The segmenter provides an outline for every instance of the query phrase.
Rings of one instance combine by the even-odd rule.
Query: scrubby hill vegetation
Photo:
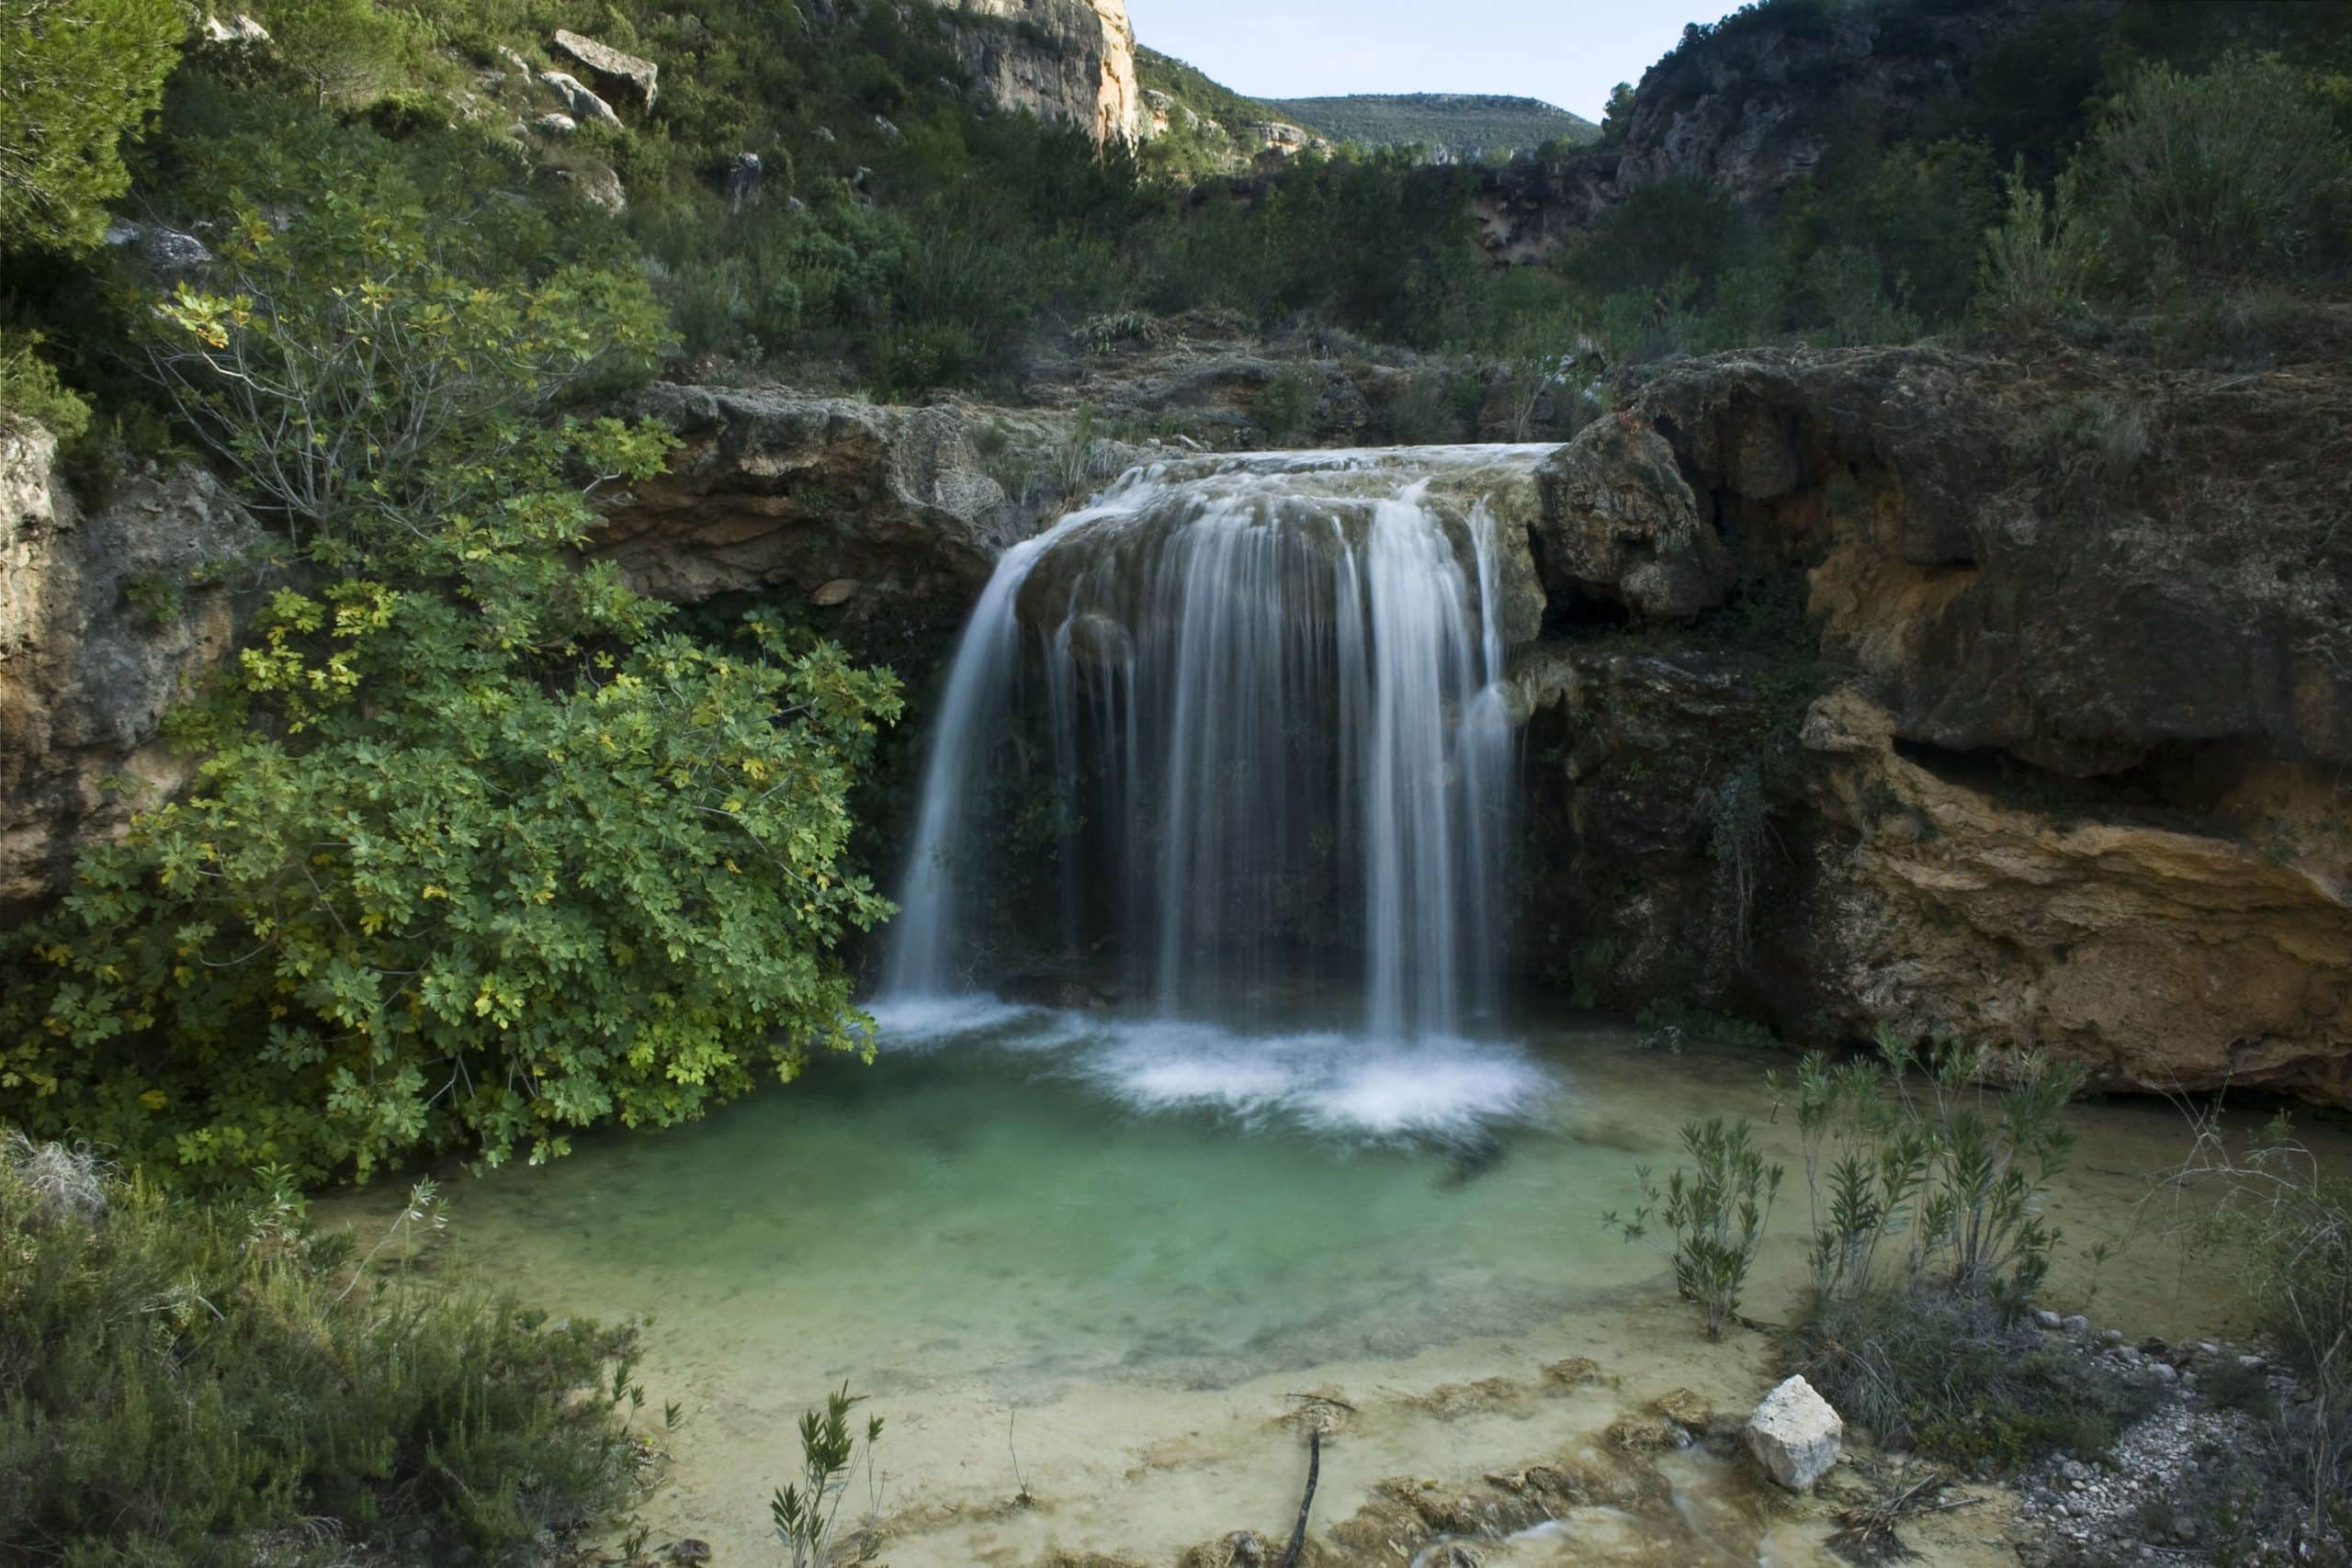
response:
[[[1370,147],[1419,146],[1464,159],[1533,151],[1553,142],[1575,144],[1596,139],[1600,129],[1580,117],[1534,98],[1497,95],[1454,94],[1359,95],[1269,100],[1278,115],[1318,130],[1334,141]]]

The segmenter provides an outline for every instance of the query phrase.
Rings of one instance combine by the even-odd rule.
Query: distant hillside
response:
[[[1321,126],[1308,125],[1291,130],[1295,118],[1277,106],[1238,94],[1183,62],[1143,46],[1136,50],[1137,75],[1144,93],[1146,119],[1145,165],[1163,174],[1192,177],[1248,168],[1258,154],[1272,150],[1287,154],[1334,140]]]
[[[1530,151],[1553,141],[1586,142],[1597,139],[1600,128],[1580,117],[1538,99],[1498,95],[1415,94],[1411,95],[1358,95],[1267,101],[1269,107],[1280,115],[1338,141],[1377,146],[1418,143],[1460,155]]]

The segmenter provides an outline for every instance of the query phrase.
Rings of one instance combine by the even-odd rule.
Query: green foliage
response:
[[[2102,114],[2080,166],[2084,187],[2121,259],[2133,275],[2144,278],[2177,267],[2201,278],[2287,274],[2305,267],[2327,251],[2342,255],[2342,225],[2352,213],[2352,146],[2304,73],[2275,57],[2238,54],[2192,76],[2158,62],[2137,73]]]
[[[847,1382],[828,1396],[825,1409],[805,1411],[798,1427],[803,1465],[799,1480],[776,1489],[770,1502],[771,1519],[779,1541],[790,1548],[793,1568],[811,1568],[828,1562],[835,1526],[860,1448],[849,1427],[850,1412],[864,1397],[851,1395]],[[883,1431],[883,1418],[872,1416],[866,1422],[863,1448],[870,1472],[873,1450]]]
[[[1636,1170],[1643,1201],[1628,1219],[1611,1213],[1603,1219],[1633,1241],[1646,1236],[1655,1218],[1672,1237],[1672,1258],[1678,1293],[1703,1307],[1707,1337],[1717,1338],[1735,1314],[1785,1171],[1778,1163],[1768,1166],[1755,1145],[1752,1125],[1744,1119],[1730,1122],[1714,1116],[1683,1124],[1679,1135],[1691,1165],[1673,1171],[1661,1190],[1646,1167]]]
[[[272,1562],[503,1560],[527,1550],[541,1531],[590,1520],[616,1506],[629,1487],[633,1455],[615,1407],[627,1391],[633,1335],[575,1320],[555,1325],[508,1302],[353,1258],[349,1237],[311,1230],[284,1190],[254,1207],[192,1202],[98,1168],[87,1154],[7,1135],[0,1151],[0,1538],[27,1561],[206,1565]],[[437,1219],[429,1184],[385,1242],[405,1252]]]
[[[79,440],[88,428],[92,413],[86,401],[62,382],[51,366],[39,352],[45,340],[39,333],[18,333],[0,325],[0,422],[20,419],[47,429],[62,446]]]
[[[1941,1290],[2016,1314],[2041,1284],[2060,1234],[2041,1217],[2049,1180],[2061,1170],[2074,1140],[2062,1110],[2084,1079],[2081,1067],[2031,1055],[2006,1066],[2012,1087],[1997,1092],[1982,1087],[1993,1071],[1989,1052],[1944,1042],[1922,1054],[1886,1029],[1880,1030],[1877,1055],[1833,1067],[1822,1053],[1808,1054],[1787,1087],[1772,1078],[1774,1093],[1793,1110],[1803,1145],[1813,1240],[1809,1259],[1816,1293],[1826,1299],[1852,1297],[1883,1286],[1882,1254],[1899,1236],[1901,1257],[1890,1258],[1903,1291]]]
[[[1252,405],[1252,416],[1269,441],[1279,444],[1296,439],[1309,429],[1317,396],[1317,378],[1306,368],[1295,365],[1284,367],[1257,390]]]
[[[635,279],[575,263],[515,276],[472,212],[432,208],[395,170],[300,167],[314,199],[278,226],[250,207],[220,226],[223,289],[183,284],[151,304],[151,368],[194,428],[279,520],[307,570],[257,617],[236,671],[174,728],[204,758],[191,791],[90,856],[57,914],[26,934],[0,1027],[0,1094],[29,1125],[77,1129],[220,1180],[273,1160],[310,1178],[368,1170],[418,1148],[561,1154],[570,1129],[606,1121],[667,1126],[749,1088],[763,1067],[789,1080],[815,1050],[860,1049],[868,1040],[834,947],[888,906],[840,863],[851,830],[843,797],[899,701],[892,678],[852,670],[839,650],[748,618],[730,649],[663,630],[664,607],[628,592],[607,564],[576,565],[596,490],[659,472],[667,433],[558,414],[548,405],[654,347],[660,322]]]
[[[2008,179],[2008,205],[2003,221],[1987,231],[1981,276],[1980,305],[1987,319],[1998,326],[2030,332],[2047,331],[2083,310],[2104,269],[2106,243],[2083,215],[2077,182],[2071,172],[2061,175],[2051,198],[2027,183],[2021,164]]]
[[[271,34],[270,51],[321,107],[340,107],[364,101],[386,84],[400,68],[410,43],[401,13],[379,7],[375,0],[274,0],[258,16]]]
[[[1819,1052],[1803,1058],[1792,1084],[1771,1080],[1779,1103],[1792,1109],[1803,1147],[1811,1229],[1812,1305],[1791,1342],[1792,1360],[1837,1406],[1880,1435],[1958,1464],[2013,1469],[2052,1450],[2095,1455],[2155,1403],[2154,1391],[2106,1364],[2044,1339],[2022,1311],[2045,1277],[2059,1234],[2041,1217],[2047,1186],[2073,1143],[2062,1110],[2081,1081],[2081,1069],[2030,1057],[2007,1066],[2014,1087],[1998,1092],[1981,1087],[1994,1066],[1986,1053],[1942,1043],[1921,1055],[1883,1029],[1877,1056],[1834,1066]]]
[[[0,254],[29,246],[79,251],[97,243],[107,225],[104,205],[126,189],[129,181],[117,148],[158,105],[187,24],[176,0],[0,0]]]

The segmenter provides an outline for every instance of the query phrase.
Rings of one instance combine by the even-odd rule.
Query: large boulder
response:
[[[1843,1420],[1803,1376],[1792,1376],[1771,1391],[1754,1411],[1742,1431],[1746,1446],[1757,1462],[1772,1482],[1791,1491],[1807,1491],[1836,1464],[1842,1449]]]
[[[62,889],[79,848],[119,831],[133,811],[166,796],[187,781],[191,761],[163,741],[162,719],[204,672],[230,654],[243,612],[258,588],[246,563],[262,538],[254,522],[215,479],[192,465],[152,465],[114,478],[106,504],[85,510],[57,479],[54,439],[37,427],[0,426],[0,918],[22,915]]]
[[[650,110],[657,96],[659,69],[656,63],[568,29],[557,28],[551,38],[552,50],[580,65],[607,96],[631,104],[640,112]]]
[[[1535,534],[1546,592],[1568,599],[1579,594],[1617,604],[1644,615],[1683,620],[1721,604],[1735,580],[1731,555],[1702,513],[1670,444],[1653,430],[1626,417],[1598,422],[1548,462],[1544,469],[1545,505]]]
[[[577,120],[595,120],[616,126],[620,123],[618,115],[608,103],[574,76],[560,71],[548,70],[538,73],[538,80],[562,102],[567,112]]]

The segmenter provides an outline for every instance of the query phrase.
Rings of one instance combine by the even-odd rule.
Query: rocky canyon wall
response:
[[[163,716],[200,675],[232,649],[237,626],[255,591],[247,560],[261,537],[252,519],[212,476],[190,464],[150,465],[104,478],[104,501],[85,505],[59,477],[55,441],[43,430],[22,423],[0,426],[0,919],[16,919],[62,889],[79,847],[119,831],[134,808],[164,797],[187,782],[191,761],[163,740]]]
[[[1880,1023],[2083,1060],[2099,1084],[2156,1089],[2258,1086],[2352,1104],[2352,383],[2335,367],[2293,366],[2257,375],[2129,370],[2085,356],[2024,363],[1917,349],[1730,355],[1669,367],[1556,459],[1557,490],[1526,539],[1544,593],[1545,637],[1521,649],[1519,679],[1529,718],[1530,961],[1604,1005],[1696,1005],[1766,1021],[1800,1042],[1857,1038]]]
[[[970,79],[1000,107],[1023,110],[1084,128],[1098,144],[1132,143],[1148,134],[1148,117],[1136,71],[1134,34],[1124,0],[952,0],[945,6],[956,47]]]

